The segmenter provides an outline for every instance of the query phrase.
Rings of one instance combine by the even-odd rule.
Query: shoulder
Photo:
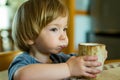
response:
[[[30,53],[24,52],[16,56],[10,65],[9,70],[8,68],[8,72],[9,80],[12,80],[12,76],[14,75],[15,71],[22,67],[30,64],[38,63],[40,63],[36,61],[38,60],[36,60],[32,57],[28,54]]]
[[[28,54],[30,53],[24,52],[20,54],[21,55],[16,56],[11,64],[19,63],[30,64],[37,62],[33,57]]]
[[[24,52],[15,57],[10,66],[10,68],[16,66],[22,66],[30,64],[39,63],[36,59],[35,61],[35,57],[34,59],[33,57],[28,54],[30,53]]]

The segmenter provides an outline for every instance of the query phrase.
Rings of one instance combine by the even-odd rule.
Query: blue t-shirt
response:
[[[28,54],[30,53],[24,52],[23,53],[19,55],[16,57],[15,58],[11,64],[8,70],[8,72],[9,80],[13,80],[13,74],[14,76],[15,71],[24,66],[31,64],[37,64],[42,63],[38,61],[30,55]],[[71,56],[75,56],[75,54],[68,54],[60,53],[58,54],[51,54],[50,58],[53,62],[54,63],[63,63],[67,61]]]

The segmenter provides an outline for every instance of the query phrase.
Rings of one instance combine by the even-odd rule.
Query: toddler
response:
[[[61,52],[68,44],[68,38],[66,32],[68,28],[69,30],[68,24],[67,26],[68,22],[69,13],[67,8],[63,3],[61,0],[29,0],[25,2],[18,9],[14,18],[12,29],[12,34],[14,41],[17,46],[22,52],[22,53],[15,58],[11,64],[8,71],[9,79],[10,80],[62,80],[66,79],[66,80],[73,76],[78,77],[85,77],[92,78],[97,77],[95,76],[102,71],[99,70],[95,68],[102,65],[101,64],[101,63],[97,61],[97,56],[83,56],[79,57],[74,54],[65,54]]]

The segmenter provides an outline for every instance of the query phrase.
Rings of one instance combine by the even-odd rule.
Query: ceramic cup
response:
[[[107,56],[106,49],[106,48],[105,44],[95,43],[80,43],[78,46],[78,56],[91,56],[95,55],[98,56],[98,61],[102,63],[103,64],[99,67],[97,67],[98,69],[103,70],[104,62]],[[92,80],[97,80],[95,79],[89,79]]]

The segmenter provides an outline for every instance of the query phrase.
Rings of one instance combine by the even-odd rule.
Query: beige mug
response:
[[[99,67],[97,67],[98,69],[103,70],[104,62],[106,59],[107,55],[106,51],[106,47],[105,44],[95,43],[80,43],[78,46],[78,56],[94,56],[94,55],[98,56],[98,61],[102,63],[103,64]],[[92,80],[98,80],[96,79],[89,79]]]

